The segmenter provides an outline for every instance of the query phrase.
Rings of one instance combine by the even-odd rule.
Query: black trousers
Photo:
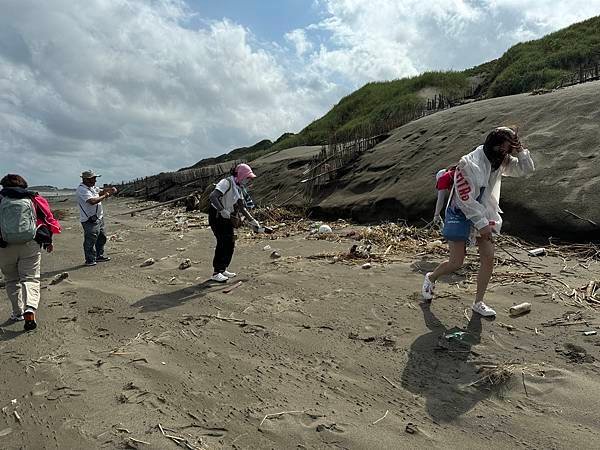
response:
[[[221,273],[225,271],[230,264],[234,251],[235,244],[234,235],[234,230],[230,220],[222,218],[215,208],[211,206],[209,210],[209,224],[216,238],[217,242],[213,262],[214,273]]]

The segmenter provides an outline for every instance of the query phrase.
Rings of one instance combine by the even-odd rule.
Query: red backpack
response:
[[[436,190],[450,190],[454,183],[455,167],[451,167],[441,176],[439,178],[436,182]]]

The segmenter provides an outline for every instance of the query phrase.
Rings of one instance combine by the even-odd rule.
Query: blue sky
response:
[[[199,15],[190,22],[192,26],[198,26],[202,21],[209,20],[218,21],[227,19],[237,23],[251,30],[259,40],[284,43],[284,35],[291,30],[305,27],[320,20],[322,11],[317,4],[309,0],[285,0],[277,1],[263,0],[222,0],[218,1],[202,0],[187,0],[187,5]]]
[[[103,173],[105,181],[118,181],[173,170],[266,138],[274,140],[285,132],[297,132],[327,112],[341,98],[370,81],[387,80],[414,75],[427,70],[462,69],[496,58],[517,42],[534,39],[600,13],[600,0],[426,0],[217,0],[2,0],[0,29],[0,172],[22,173],[32,184],[75,185],[82,170],[91,169]]]

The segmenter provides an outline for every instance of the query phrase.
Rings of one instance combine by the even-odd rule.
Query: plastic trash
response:
[[[515,305],[509,308],[509,313],[511,316],[515,316],[523,314],[528,312],[531,311],[531,304],[526,302],[525,302],[518,305]]]
[[[329,226],[324,224],[319,227],[318,232],[320,234],[327,234],[332,233],[332,228]]]
[[[546,249],[544,248],[536,248],[529,251],[528,252],[529,255],[532,256],[541,256],[545,255],[546,251]]]

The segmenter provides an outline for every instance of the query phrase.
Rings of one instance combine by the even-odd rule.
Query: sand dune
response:
[[[537,167],[536,173],[527,179],[504,179],[501,205],[505,212],[505,231],[532,239],[545,240],[550,236],[581,240],[598,239],[598,226],[565,213],[565,208],[600,225],[600,197],[599,193],[600,167],[596,160],[599,154],[600,130],[600,110],[596,100],[600,90],[600,82],[591,82],[536,96],[525,94],[476,102],[436,113],[396,129],[388,139],[364,154],[317,198],[308,203],[300,196],[293,197],[291,204],[308,206],[318,215],[332,218],[347,217],[364,222],[403,219],[421,223],[422,218],[430,221],[435,201],[434,175],[439,169],[455,162],[481,142],[492,128],[499,125],[517,125],[526,146],[530,148]],[[297,189],[310,157],[318,152],[318,147],[289,149],[276,155],[258,159],[254,163],[260,176],[255,182],[255,191],[258,198],[269,202],[278,189],[277,202],[289,198]]]

